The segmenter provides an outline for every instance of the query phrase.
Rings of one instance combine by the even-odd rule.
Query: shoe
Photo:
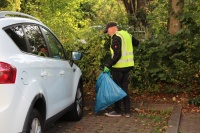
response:
[[[106,116],[114,117],[118,117],[121,116],[121,113],[117,113],[116,111],[111,111],[113,112],[105,113]]]
[[[129,118],[131,116],[130,113],[126,113],[125,116],[125,117]]]

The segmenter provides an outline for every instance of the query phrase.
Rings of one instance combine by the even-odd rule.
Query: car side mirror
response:
[[[82,57],[82,53],[81,52],[77,52],[73,51],[72,53],[71,51],[71,56],[70,65],[73,66],[74,61],[81,60]]]
[[[80,60],[82,57],[82,53],[80,52],[74,52],[73,50],[72,55],[72,59],[73,61]]]

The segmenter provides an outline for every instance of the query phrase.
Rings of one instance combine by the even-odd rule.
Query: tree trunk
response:
[[[128,23],[135,26],[137,25],[140,25],[141,22],[141,25],[145,27],[147,26],[146,15],[146,6],[149,2],[151,0],[122,0],[126,9],[126,12],[131,16],[135,16],[133,17],[137,19],[131,20],[132,21]]]
[[[170,14],[168,27],[169,31],[170,34],[174,34],[175,33],[181,29],[181,24],[179,20],[177,18],[178,14],[179,16],[181,12],[182,13],[183,10],[184,0],[169,0],[169,3],[171,7],[171,11]]]
[[[137,0],[137,8],[140,9],[142,8],[143,10],[145,7],[147,2],[145,1],[147,0]]]
[[[134,14],[136,14],[138,9],[144,9],[146,5],[149,1],[150,0],[122,0],[126,9],[127,13],[132,14],[136,15]]]
[[[130,14],[135,14],[135,0],[129,0],[131,1],[127,0],[122,0],[126,9],[126,12]]]

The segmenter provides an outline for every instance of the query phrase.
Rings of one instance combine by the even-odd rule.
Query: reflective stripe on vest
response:
[[[116,35],[120,37],[122,42],[121,47],[122,55],[118,62],[114,65],[111,67],[116,68],[122,68],[127,67],[134,66],[134,57],[133,52],[132,39],[131,35],[127,32],[122,30],[123,31],[120,31],[116,32]],[[110,50],[113,58],[113,56],[114,52],[110,46]]]

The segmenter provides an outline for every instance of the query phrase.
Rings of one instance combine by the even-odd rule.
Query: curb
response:
[[[176,105],[178,106],[174,106],[173,109],[172,113],[168,122],[168,127],[166,131],[166,133],[178,133],[179,129],[179,127],[181,115],[182,106],[180,105]]]

